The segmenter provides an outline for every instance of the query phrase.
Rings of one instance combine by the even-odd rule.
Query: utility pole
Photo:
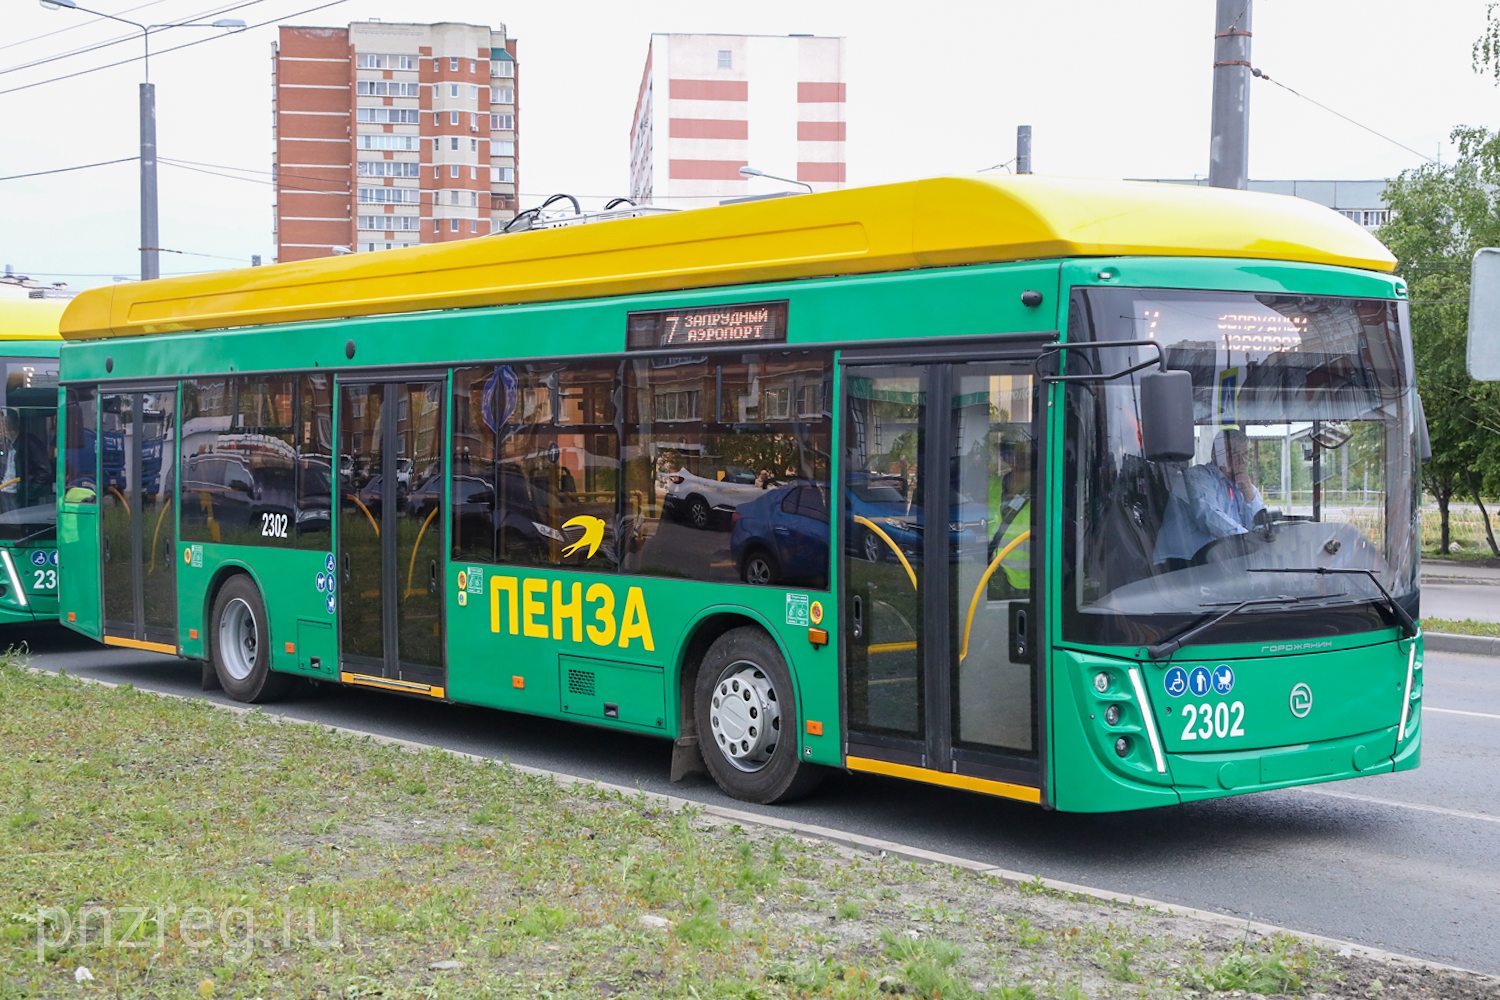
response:
[[[1209,184],[1215,187],[1246,189],[1248,185],[1248,160],[1249,102],[1252,0],[1217,0],[1213,72],[1212,115]]]
[[[144,81],[140,86],[140,139],[139,158],[140,180],[140,264],[141,280],[153,280],[159,277],[159,243],[155,97],[154,85]]]
[[[1032,125],[1019,125],[1017,131],[1015,169],[1015,174],[1032,174],[1032,159],[1031,155],[1032,139]]]

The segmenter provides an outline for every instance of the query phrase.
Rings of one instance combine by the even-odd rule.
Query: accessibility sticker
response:
[[[48,561],[47,553],[42,550],[34,550],[31,556],[31,562],[36,566],[45,566]]]
[[[315,579],[316,589],[321,593],[325,592],[327,588],[327,575],[321,572],[317,574]]]
[[[330,552],[326,557],[325,562],[325,569],[327,573],[331,575],[335,572],[336,564],[334,555]]]
[[[1190,692],[1197,697],[1206,697],[1212,686],[1213,680],[1207,667],[1200,665],[1193,668],[1189,676],[1188,681]]]
[[[484,571],[482,567],[472,566],[467,569],[467,592],[473,594],[482,595],[484,592]],[[464,584],[460,582],[460,587],[463,588]]]
[[[1235,678],[1233,669],[1227,664],[1221,664],[1213,670],[1213,688],[1219,695],[1228,695],[1233,690]]]
[[[329,614],[334,614],[337,608],[335,596],[331,593],[326,596],[326,609]]]
[[[809,625],[809,595],[805,594],[787,593],[786,598],[786,624],[805,626]]]
[[[1163,680],[1164,689],[1168,695],[1175,698],[1180,697],[1187,693],[1188,687],[1188,674],[1181,666],[1173,666],[1165,674]]]

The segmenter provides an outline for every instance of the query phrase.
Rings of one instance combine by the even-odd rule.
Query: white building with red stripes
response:
[[[631,132],[631,196],[635,201],[674,208],[702,207],[768,190],[772,182],[756,181],[755,188],[738,172],[743,166],[810,184],[817,192],[842,188],[845,182],[845,120],[844,39],[840,37],[652,34]]]

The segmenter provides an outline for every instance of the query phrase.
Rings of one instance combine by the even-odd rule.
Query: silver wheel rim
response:
[[[220,617],[218,651],[226,672],[235,680],[245,680],[255,668],[258,648],[258,629],[253,611],[245,600],[236,597],[226,605]]]
[[[690,505],[689,512],[689,516],[694,526],[701,529],[707,525],[708,519],[708,508],[702,501],[695,501]]]
[[[746,566],[746,578],[748,583],[758,585],[768,585],[771,581],[771,573],[768,561],[763,557],[758,555],[750,557]]]
[[[725,758],[739,770],[754,773],[768,764],[779,741],[781,712],[776,693],[767,674],[751,661],[737,660],[722,671],[712,694],[709,724],[713,740]]]
[[[880,561],[881,550],[879,541],[873,532],[867,532],[864,537],[864,543],[865,553],[867,561],[876,562]]]

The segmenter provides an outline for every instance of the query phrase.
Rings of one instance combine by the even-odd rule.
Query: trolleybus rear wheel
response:
[[[738,799],[759,803],[788,801],[811,792],[823,778],[823,769],[800,760],[795,697],[792,680],[778,647],[762,629],[742,626],[724,633],[713,643],[700,666],[696,681],[695,704],[700,750],[710,774],[725,792]]]
[[[274,701],[286,695],[293,680],[287,675],[270,670],[270,646],[268,620],[263,601],[258,589],[248,576],[237,574],[225,582],[216,597],[210,619],[210,655],[218,678],[225,692],[237,701],[256,703]]]

